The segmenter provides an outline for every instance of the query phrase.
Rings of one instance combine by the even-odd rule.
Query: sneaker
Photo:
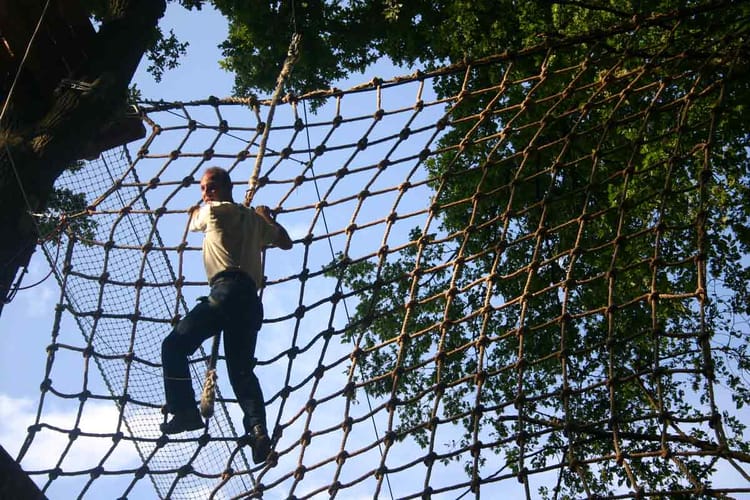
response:
[[[259,464],[265,462],[270,452],[271,446],[271,441],[265,429],[260,424],[253,427],[252,436],[252,440],[251,444],[252,448],[252,456],[255,464]]]
[[[204,423],[197,410],[196,409],[175,413],[174,417],[169,421],[160,425],[161,431],[165,434],[177,434],[182,432],[200,429],[204,427]]]

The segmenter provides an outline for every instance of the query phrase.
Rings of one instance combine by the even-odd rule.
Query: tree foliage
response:
[[[221,46],[225,58],[222,62],[225,68],[235,73],[235,94],[242,95],[274,89],[278,73],[293,33],[301,33],[300,59],[296,64],[290,80],[290,89],[299,92],[324,88],[353,72],[363,71],[371,64],[385,56],[398,65],[434,67],[445,62],[481,56],[524,45],[527,36],[535,36],[547,23],[552,13],[545,2],[517,2],[510,0],[457,1],[453,0],[418,0],[407,2],[362,0],[347,2],[316,0],[267,2],[258,0],[212,0],[212,4],[226,16],[229,22],[229,35]],[[514,12],[511,16],[497,16],[501,13]],[[526,27],[525,31],[517,29],[521,23]],[[192,6],[201,6],[197,0]]]
[[[549,467],[566,456],[559,491],[543,490],[544,495],[610,494],[630,481],[623,466],[605,461],[594,468],[574,465],[615,453],[612,431],[629,435],[630,467],[647,488],[668,491],[684,488],[683,475],[667,462],[636,457],[659,447],[658,438],[672,416],[707,424],[690,426],[686,440],[669,443],[675,449],[712,449],[707,431],[719,421],[706,422],[708,384],[726,384],[738,408],[748,403],[748,332],[735,319],[748,314],[748,156],[750,141],[747,131],[748,73],[747,5],[734,6],[731,16],[706,2],[662,2],[639,2],[521,2],[516,9],[489,10],[489,2],[449,2],[441,4],[439,27],[412,45],[409,36],[421,36],[413,24],[392,59],[399,62],[457,60],[547,43],[554,51],[537,50],[502,65],[476,70],[470,89],[500,86],[503,79],[529,82],[508,87],[496,107],[489,107],[490,92],[466,97],[439,145],[449,152],[428,161],[440,224],[428,234],[415,227],[411,246],[394,256],[354,262],[344,255],[328,269],[360,298],[347,338],[364,351],[357,359],[370,394],[398,400],[399,432],[429,446],[429,422],[437,416],[460,417],[464,426],[461,446],[468,450],[482,428],[512,469]],[[746,453],[745,424],[728,411],[720,416],[728,446]],[[460,93],[462,76],[444,78],[436,89],[444,97]],[[433,16],[432,1],[404,14],[403,22]],[[684,466],[698,476],[713,468],[697,458],[684,460]],[[498,402],[477,414],[475,398],[480,390],[482,402]],[[565,69],[586,63],[575,82]],[[472,119],[485,109],[513,110]],[[704,291],[707,295],[703,321],[698,320]],[[440,409],[426,395],[438,392]],[[694,8],[692,15],[680,15],[680,8]],[[529,455],[525,467],[519,460],[525,449]],[[545,79],[534,79],[544,65]],[[382,49],[395,46],[371,42]]]

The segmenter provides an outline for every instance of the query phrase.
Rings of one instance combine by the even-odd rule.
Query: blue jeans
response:
[[[258,331],[262,323],[263,309],[253,281],[248,275],[239,271],[225,271],[217,274],[210,282],[210,296],[201,300],[176,326],[162,343],[162,360],[166,401],[170,414],[195,409],[196,402],[187,360],[205,340],[223,331],[224,337],[224,349],[229,379],[239,404],[244,414],[243,425],[249,433],[256,424],[266,428],[264,400],[259,382],[253,370],[256,361],[254,357]]]

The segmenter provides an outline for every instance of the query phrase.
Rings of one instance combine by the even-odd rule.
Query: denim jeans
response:
[[[244,414],[243,425],[248,432],[256,425],[266,426],[264,400],[259,382],[254,372],[257,333],[262,323],[263,311],[253,280],[247,275],[239,271],[225,271],[217,274],[210,282],[210,296],[201,300],[176,326],[162,343],[162,360],[166,401],[169,413],[176,413],[195,408],[196,402],[187,360],[205,340],[223,331],[224,350],[230,384]]]

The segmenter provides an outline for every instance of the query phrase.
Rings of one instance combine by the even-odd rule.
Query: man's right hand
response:
[[[260,205],[255,208],[256,213],[262,217],[267,220],[273,220],[272,213],[269,207],[264,205]]]
[[[275,243],[274,241],[275,246],[285,250],[292,249],[293,243],[286,230],[274,220],[273,213],[270,208],[264,205],[260,205],[255,208],[256,213],[267,222],[275,227],[277,231],[277,237]]]

